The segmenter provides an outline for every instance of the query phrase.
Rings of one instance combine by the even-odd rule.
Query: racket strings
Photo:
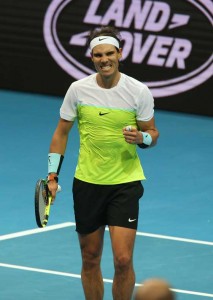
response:
[[[52,198],[51,193],[50,193],[48,188],[47,181],[44,179],[39,179],[36,184],[35,195],[35,212],[36,220],[38,227],[44,227],[47,225],[49,217],[50,211],[51,201],[52,203]],[[56,191],[60,192],[62,187],[58,186],[58,190]]]
[[[48,204],[48,188],[44,181],[42,181],[41,186],[39,193],[39,212],[40,218],[42,221],[45,217],[46,219],[46,207]]]

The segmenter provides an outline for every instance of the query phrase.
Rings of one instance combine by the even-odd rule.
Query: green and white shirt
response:
[[[111,184],[117,184],[145,179],[143,171],[136,149],[136,145],[130,144],[125,141],[122,130],[125,126],[130,125],[137,128],[136,120],[143,121],[148,121],[154,116],[154,100],[147,86],[133,78],[122,73],[118,85],[110,89],[101,88],[97,83],[96,78],[97,74],[93,74],[85,78],[72,83],[66,94],[60,110],[60,114],[61,118],[69,121],[74,121],[77,117],[80,137],[80,148],[77,166],[75,173],[75,177],[83,181],[91,183],[108,185]]]

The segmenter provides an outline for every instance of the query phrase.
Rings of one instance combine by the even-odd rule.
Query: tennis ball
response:
[[[132,130],[132,126],[130,124],[128,127],[127,125],[125,129],[128,131],[131,131]]]

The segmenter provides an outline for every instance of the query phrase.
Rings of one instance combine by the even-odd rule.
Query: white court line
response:
[[[65,272],[61,272],[50,270],[43,269],[37,268],[25,267],[16,265],[0,263],[0,267],[22,270],[27,271],[36,272],[54,275],[69,277],[76,278],[80,279],[82,277],[78,274],[69,273]],[[172,289],[172,291],[179,293],[195,295],[200,296],[208,297],[213,298],[213,294],[211,294],[199,292],[184,290],[176,289]],[[105,279],[104,277],[103,281],[106,283],[111,283],[114,282],[110,279]],[[142,284],[136,283],[135,286],[139,286]]]
[[[41,233],[54,230],[63,228],[73,226],[76,224],[71,222],[67,222],[65,223],[54,225],[48,226],[43,228],[39,228],[23,231],[0,236],[0,241],[3,240],[5,240],[20,237],[34,234]]]
[[[45,232],[49,231],[63,228],[68,227],[75,226],[75,223],[73,222],[65,222],[67,223],[63,223],[55,225],[48,226],[44,228],[38,228],[24,231],[10,234],[0,236],[0,241],[24,236]],[[140,236],[144,236],[156,238],[165,239],[183,242],[193,243],[207,245],[213,246],[213,242],[198,240],[182,238],[170,236],[161,235],[148,233],[140,232],[135,233]],[[108,227],[107,230],[109,230]]]
[[[67,222],[65,223],[48,226],[44,228],[38,228],[9,234],[0,236],[0,241],[5,240],[11,239],[24,236],[40,233],[54,230],[68,227],[75,226],[75,222]],[[22,270],[37,272],[56,275],[60,276],[64,276],[76,278],[80,278],[80,275],[76,274],[61,272],[49,270],[34,268],[20,266],[8,264],[0,263],[0,267],[4,267]],[[146,236],[156,238],[166,239],[184,242],[194,243],[208,245],[213,245],[213,243],[204,241],[188,239],[169,236],[160,235],[140,232],[137,232],[137,235],[142,236]],[[174,292],[202,296],[209,297],[213,298],[213,294],[202,293],[198,292],[190,291],[185,290],[173,289]],[[112,283],[112,279],[104,279],[104,282],[111,283]],[[136,283],[135,286],[139,286],[142,284]]]
[[[142,236],[146,236],[155,238],[166,239],[177,241],[184,242],[200,244],[213,246],[213,242],[204,241],[200,240],[189,239],[176,237],[160,235],[156,234],[145,233],[141,232],[137,232],[136,234]]]

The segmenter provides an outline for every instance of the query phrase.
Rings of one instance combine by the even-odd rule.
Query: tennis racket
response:
[[[47,225],[50,213],[50,209],[52,198],[48,188],[47,181],[44,179],[39,179],[36,184],[35,191],[35,212],[36,222],[39,228],[40,227],[44,227]],[[58,184],[58,188],[57,192],[61,191],[61,188]]]

